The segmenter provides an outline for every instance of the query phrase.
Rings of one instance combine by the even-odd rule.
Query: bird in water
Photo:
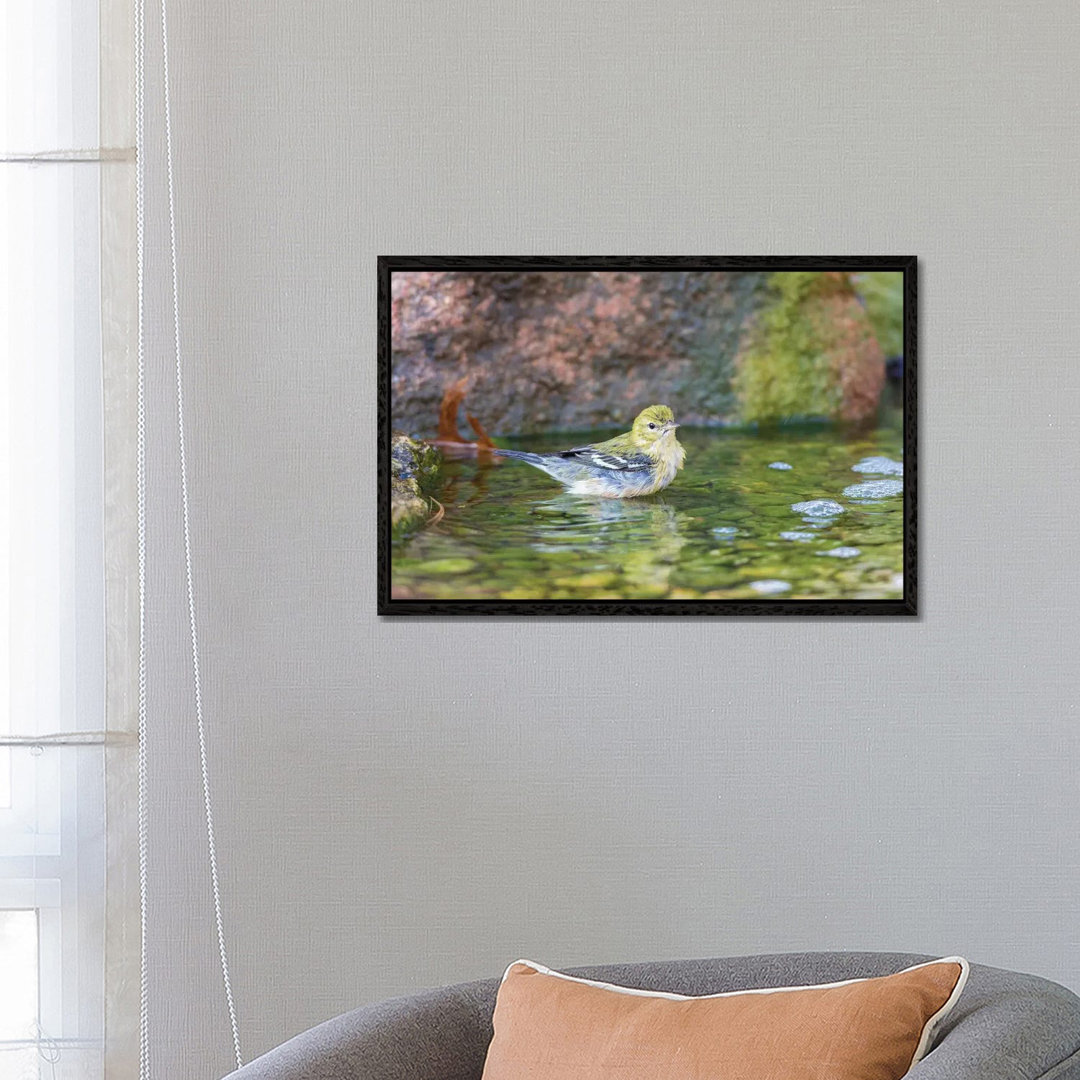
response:
[[[668,486],[684,463],[685,451],[674,434],[677,427],[672,410],[667,405],[651,405],[640,412],[629,431],[608,440],[553,453],[535,453],[495,448],[493,454],[522,460],[547,473],[564,485],[570,493],[615,498],[627,498],[653,494]]]

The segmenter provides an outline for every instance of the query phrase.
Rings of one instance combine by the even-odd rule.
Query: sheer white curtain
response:
[[[107,727],[129,727],[122,710],[106,721],[106,595],[127,573],[126,556],[115,550],[111,584],[106,571],[106,484],[103,362],[122,365],[125,297],[113,298],[109,326],[103,325],[102,286],[126,277],[111,263],[125,244],[112,220],[123,211],[124,184],[102,170],[127,169],[122,146],[102,151],[101,72],[102,29],[114,34],[98,0],[6,0],[0,19],[4,65],[0,114],[0,344],[4,357],[0,410],[0,635],[3,641],[0,747],[0,1079],[102,1077],[105,1070],[107,864],[114,863],[121,882],[117,897],[128,895],[126,858],[106,855],[106,755],[117,778],[129,767],[123,739],[109,735]],[[121,950],[109,955],[109,981],[131,969]]]

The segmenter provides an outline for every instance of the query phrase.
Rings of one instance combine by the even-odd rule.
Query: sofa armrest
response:
[[[225,1080],[479,1080],[492,1034],[491,1015],[496,983],[489,980],[433,990],[364,1007],[342,1015],[302,1033],[229,1075]]]
[[[1061,985],[1035,977],[973,964],[968,984],[936,1039],[934,1049],[907,1074],[909,1080],[1080,1080],[1080,1000]]]

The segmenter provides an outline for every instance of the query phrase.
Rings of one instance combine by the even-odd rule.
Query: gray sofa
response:
[[[498,979],[491,979],[432,990],[358,1009],[306,1031],[229,1076],[228,1080],[480,1080],[492,1032],[491,1021]],[[910,1080],[1080,1080],[1080,999],[1064,988],[1041,978],[972,964],[969,981],[929,1055],[908,1073]],[[620,985],[692,995],[783,985],[804,985],[888,974],[932,958],[896,953],[808,953],[633,964],[573,969],[573,973]]]

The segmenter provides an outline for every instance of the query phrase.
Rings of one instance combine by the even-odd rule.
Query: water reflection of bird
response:
[[[536,453],[499,449],[492,451],[497,455],[520,459],[542,470],[563,484],[572,494],[601,496],[609,498],[627,498],[653,494],[668,486],[684,463],[685,452],[675,435],[676,423],[671,409],[665,405],[654,405],[646,408],[636,417],[630,431],[605,441],[554,453]]]
[[[626,535],[644,534],[648,531],[677,530],[679,522],[683,521],[683,515],[676,516],[674,509],[661,498],[645,502],[621,499],[580,499],[565,490],[552,497],[532,503],[531,507],[536,528],[544,532],[559,531],[579,532],[583,536],[594,540],[612,525],[624,527]]]

